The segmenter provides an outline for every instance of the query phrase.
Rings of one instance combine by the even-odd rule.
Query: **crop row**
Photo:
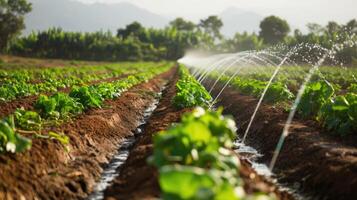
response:
[[[243,189],[243,182],[239,174],[240,163],[238,158],[233,150],[232,152],[233,142],[236,137],[236,129],[235,122],[231,119],[221,115],[222,110],[214,111],[210,111],[200,107],[196,107],[193,112],[184,114],[179,124],[176,124],[167,130],[155,134],[154,139],[154,149],[153,154],[149,159],[149,163],[155,166],[159,169],[159,182],[161,189],[163,199],[236,199],[252,199],[264,197],[269,199],[271,197],[264,195],[246,195]],[[176,85],[177,92],[173,102],[174,106],[180,108],[190,108],[196,106],[201,106],[208,107],[212,98],[202,85],[192,77],[184,66],[180,66],[179,70],[180,78]]]
[[[171,66],[167,64],[157,67],[147,67],[145,72],[138,73],[117,81],[100,83],[96,85],[88,86],[73,87],[69,94],[63,93],[58,93],[51,96],[41,95],[35,104],[35,111],[19,109],[15,111],[15,113],[3,119],[0,123],[0,152],[4,151],[13,152],[20,152],[30,148],[31,146],[31,140],[20,135],[19,133],[31,133],[35,137],[54,139],[59,140],[62,144],[67,145],[69,141],[67,135],[50,132],[46,135],[41,135],[41,130],[46,126],[52,125],[51,126],[60,124],[60,123],[69,119],[74,116],[79,114],[90,108],[100,108],[103,104],[104,100],[117,98],[125,91],[135,85],[148,80],[152,78],[156,75],[163,72]]]
[[[319,80],[324,79],[328,81],[337,89],[345,90],[353,84],[357,82],[356,76],[357,72],[356,68],[344,68],[337,66],[321,66],[316,73],[312,75],[311,81],[315,82]],[[291,91],[295,92],[302,83],[312,67],[304,66],[281,66],[280,70],[274,79],[276,82],[280,82],[288,86]],[[234,70],[231,70],[227,73],[234,74],[235,70],[239,70],[239,75],[241,78],[245,78],[262,81],[268,81],[271,77],[276,69],[276,67],[267,66],[263,66],[255,67],[251,66],[249,67],[239,67]]]
[[[176,94],[173,100],[173,104],[178,108],[182,108],[198,106],[204,106],[204,107],[208,106],[212,98],[208,92],[206,90],[196,79],[191,76],[187,68],[181,65],[180,67],[179,65],[179,72],[180,78],[176,84]]]
[[[5,101],[13,100],[19,97],[34,95],[45,92],[55,92],[59,89],[69,88],[69,87],[82,85],[86,83],[103,79],[115,77],[122,75],[124,73],[128,74],[140,71],[142,65],[138,64],[126,63],[119,66],[115,64],[103,66],[89,66],[77,68],[72,67],[62,68],[52,68],[39,71],[37,70],[4,70],[0,71],[0,100]]]
[[[353,133],[357,131],[357,85],[353,83],[350,83],[349,87],[344,90],[344,94],[335,91],[339,91],[338,85],[329,83],[327,80],[319,81],[321,80],[314,80],[306,85],[302,98],[297,107],[297,110],[301,117],[306,118],[315,119],[325,128],[330,132],[342,135]],[[268,83],[269,82],[250,78],[237,76],[231,80],[230,85],[239,90],[242,94],[249,95],[260,98]],[[270,103],[277,103],[284,102],[290,105],[295,98],[295,96],[282,81],[276,81],[271,84],[266,92],[263,100]],[[231,77],[224,75],[219,80],[226,83]],[[218,78],[218,74],[212,74],[211,78],[215,79]]]
[[[343,95],[336,95],[334,87],[330,83],[326,81],[321,81],[308,84],[305,90],[301,100],[297,107],[299,114],[305,118],[309,118],[313,117],[323,125],[327,130],[337,134],[343,135],[355,133],[357,132],[357,96],[356,85],[352,85],[347,93]]]

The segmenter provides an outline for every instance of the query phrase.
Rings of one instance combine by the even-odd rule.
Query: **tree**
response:
[[[21,30],[25,28],[24,21],[24,15],[29,12],[31,11],[31,3],[29,3],[25,0],[0,0],[0,51],[2,51],[6,49],[10,41],[19,34]]]
[[[203,28],[206,33],[210,35],[214,38],[221,39],[222,37],[221,33],[220,32],[221,27],[222,29],[223,23],[217,16],[210,16],[206,19],[200,20],[199,26]]]
[[[287,21],[275,16],[270,16],[266,18],[260,23],[260,27],[261,31],[260,30],[259,36],[263,39],[264,43],[273,45],[283,41],[290,31],[290,28],[287,22]]]
[[[327,34],[332,35],[340,31],[341,29],[340,25],[338,23],[331,21],[329,22],[328,23],[326,27]]]
[[[344,27],[346,31],[350,31],[349,32],[357,34],[357,20],[355,19],[353,19],[348,22],[347,23]]]
[[[176,19],[170,22],[170,26],[175,28],[179,31],[185,31],[189,32],[194,30],[196,27],[196,25],[190,21],[187,21],[182,18],[176,18]]]
[[[138,22],[134,22],[126,26],[126,28],[122,29],[118,29],[117,34],[117,36],[123,38],[121,39],[125,39],[130,36],[138,37],[139,35],[145,31],[145,28]]]
[[[309,32],[314,34],[319,35],[324,32],[325,29],[320,24],[314,23],[309,23],[306,25],[309,31]]]

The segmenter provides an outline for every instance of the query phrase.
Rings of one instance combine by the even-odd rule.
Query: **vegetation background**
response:
[[[249,50],[260,50],[271,46],[282,45],[292,47],[303,43],[319,45],[324,48],[331,48],[333,44],[344,41],[353,34],[357,34],[357,19],[352,19],[344,25],[330,20],[326,26],[313,23],[307,24],[308,32],[304,33],[297,29],[292,31],[288,22],[276,16],[269,16],[261,21],[259,33],[237,33],[232,37],[223,36],[221,32],[224,22],[217,16],[209,16],[198,23],[194,23],[182,18],[177,18],[169,23],[165,28],[146,28],[138,22],[129,23],[125,28],[119,28],[116,35],[109,31],[85,32],[73,32],[65,31],[60,28],[54,27],[44,31],[33,32],[26,36],[19,36],[24,27],[24,14],[31,12],[31,3],[25,0],[0,0],[0,49],[3,53],[29,57],[46,58],[55,58],[79,60],[114,61],[131,61],[148,60],[152,61],[165,60],[176,60],[183,56],[187,49],[195,49],[214,53],[225,52],[235,52]],[[336,58],[337,63],[327,60],[325,64],[334,64],[353,65],[357,63],[357,46],[341,49]],[[301,61],[307,52],[312,53],[301,47],[297,53],[296,62]],[[316,50],[316,54],[321,53]]]

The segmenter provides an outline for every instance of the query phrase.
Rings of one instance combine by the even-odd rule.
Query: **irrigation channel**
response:
[[[282,47],[260,51],[252,51],[229,54],[210,55],[206,56],[189,54],[178,61],[191,68],[192,73],[200,83],[204,85],[214,98],[212,106],[223,106],[227,113],[234,116],[239,127],[237,145],[237,151],[243,154],[248,154],[248,160],[253,161],[252,166],[258,172],[276,181],[294,193],[298,199],[334,198],[349,199],[357,199],[357,194],[353,190],[357,183],[355,169],[357,165],[356,161],[356,146],[347,142],[338,143],[336,138],[331,137],[315,122],[305,120],[296,115],[298,106],[307,87],[311,82],[322,81],[330,85],[336,84],[334,77],[329,75],[331,68],[322,65],[327,60],[333,60],[336,53],[345,45],[351,45],[351,40],[341,44],[336,44],[330,50],[314,45],[303,44],[289,49]],[[266,92],[272,87],[274,82],[289,89],[292,93],[289,103],[282,105],[273,105],[263,101],[270,98]],[[357,83],[355,71],[339,66],[334,66],[333,73],[343,74],[342,77],[354,84]],[[259,83],[263,89],[257,91],[244,91],[250,88],[240,85],[242,80],[254,82],[255,78],[264,81]],[[304,57],[305,63],[296,63],[294,59],[301,50],[313,52],[318,52],[315,57]],[[356,46],[356,40],[353,40],[352,45]],[[235,82],[238,86],[234,87]]]
[[[90,200],[100,200],[104,198],[104,191],[116,177],[118,177],[120,173],[120,169],[127,159],[135,141],[136,137],[138,137],[142,132],[143,127],[148,119],[156,108],[160,98],[162,94],[162,91],[160,91],[155,101],[153,101],[151,105],[145,110],[143,114],[143,118],[134,132],[134,135],[125,138],[122,142],[118,151],[113,157],[107,167],[102,173],[100,181],[97,184],[92,194],[87,198]],[[163,90],[166,88],[164,87],[161,89]]]
[[[324,61],[328,59],[333,60],[334,56],[341,46],[336,44],[332,49],[325,49],[318,46],[305,44],[288,49],[282,47],[260,51],[250,51],[231,54],[224,54],[204,56],[189,54],[177,62],[187,65],[195,77],[211,94],[213,98],[211,109],[222,105],[225,114],[233,115],[238,126],[238,136],[235,146],[235,150],[249,165],[258,174],[274,185],[281,191],[289,194],[292,199],[355,199],[357,195],[353,188],[357,185],[357,173],[354,169],[357,165],[357,146],[346,140],[337,140],[324,132],[326,131],[312,120],[305,120],[296,115],[298,106],[308,85],[320,79],[327,83],[335,84],[333,77],[328,74],[337,72],[353,83],[357,83],[355,71],[350,71],[346,68],[337,66],[332,69],[323,65]],[[181,114],[175,113],[175,120],[168,118],[170,111],[172,118],[174,111],[169,109],[174,92],[175,81],[171,80],[166,89],[161,89],[166,96],[161,99],[157,99],[145,112],[143,120],[139,125],[134,136],[128,137],[121,145],[117,153],[102,174],[100,182],[88,199],[97,200],[117,195],[116,197],[133,197],[130,188],[125,195],[116,194],[117,189],[136,179],[136,175],[121,175],[122,170],[128,170],[137,158],[129,156],[135,147],[139,149],[146,144],[146,136],[140,137],[142,132],[151,137],[151,131],[164,130],[171,123],[176,122]],[[243,94],[233,86],[237,78],[244,80],[263,79],[264,83],[259,93]],[[277,84],[284,85],[292,92],[288,94],[289,100],[275,105],[265,101],[270,98],[269,89]],[[147,184],[148,180],[143,177],[141,182],[137,180],[133,182],[141,187],[134,189],[144,193],[150,191],[155,197],[158,187]],[[296,63],[294,59],[301,50],[315,52],[315,58],[306,58],[306,63]],[[168,121],[161,128],[155,127],[155,121]],[[123,179],[128,178],[127,182],[114,181],[114,186],[109,183],[116,179]],[[140,170],[150,174],[143,166],[137,173],[142,176]],[[125,166],[129,159],[129,164]],[[356,139],[355,135],[352,139]]]

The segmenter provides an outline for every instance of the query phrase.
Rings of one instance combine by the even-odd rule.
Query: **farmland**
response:
[[[165,1],[59,0],[0,0],[0,200],[155,200],[301,200],[310,199],[333,200],[357,200],[357,22],[353,8],[357,6],[352,0],[330,1],[326,4],[318,0],[291,2],[272,0],[267,2],[209,1]],[[275,14],[284,15],[289,21]]]
[[[340,70],[332,67],[321,67],[320,74],[313,75],[302,96],[301,103],[297,108],[297,115],[290,127],[290,133],[279,155],[274,170],[275,178],[287,185],[298,182],[304,186],[287,192],[266,176],[256,171],[251,162],[269,164],[289,111],[298,90],[298,86],[310,68],[303,67],[284,66],[267,91],[246,139],[246,144],[258,149],[262,156],[252,160],[250,153],[241,152],[236,145],[237,139],[243,137],[249,121],[260,96],[268,82],[274,68],[248,70],[244,68],[240,74],[231,79],[232,69],[225,73],[213,72],[202,81],[184,65],[173,62],[146,62],[90,63],[82,65],[66,63],[41,68],[23,67],[1,68],[1,129],[0,158],[1,198],[34,198],[47,199],[59,195],[66,199],[102,198],[107,199],[134,199],[151,198],[160,196],[165,199],[207,199],[211,198],[238,199],[294,199],[297,195],[325,195],[329,198],[344,195],[354,195],[354,191],[340,184],[355,185],[354,172],[348,170],[354,167],[356,119],[355,115],[356,95],[354,78],[355,68]],[[108,186],[100,190],[96,185],[100,182],[103,171],[113,165],[112,158],[124,148],[128,152]],[[122,146],[128,137],[133,139],[128,147]],[[8,65],[21,65],[9,60]],[[321,194],[327,187],[331,191]]]

